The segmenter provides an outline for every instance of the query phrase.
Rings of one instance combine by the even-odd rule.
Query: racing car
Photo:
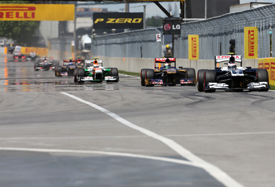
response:
[[[31,61],[39,61],[39,56],[37,56],[35,52],[30,52],[30,53],[26,58],[26,60]]]
[[[65,59],[63,60],[63,64],[64,65],[60,66],[59,65],[55,67],[55,76],[59,77],[64,76],[73,76],[74,74],[75,69],[78,68],[82,68],[84,64],[80,59],[68,59],[70,60]]]
[[[165,86],[167,85],[174,86],[177,84],[184,85],[188,85],[195,86],[197,82],[196,76],[194,68],[184,68],[182,67],[176,68],[176,58],[155,58],[154,69],[141,69],[140,75],[141,81],[141,85],[144,86],[164,85]]]
[[[47,71],[51,69],[52,70],[56,69],[55,68],[59,63],[57,61],[53,61],[53,60],[46,57],[42,58],[40,62],[35,62],[34,65],[34,71],[38,71],[40,70]]]
[[[16,61],[23,60],[21,61],[26,61],[26,56],[22,54],[22,53],[18,51],[14,51],[13,55],[13,59]]]
[[[110,82],[118,82],[119,80],[118,69],[116,68],[107,68],[103,67],[103,62],[102,60],[98,60],[98,58],[94,58],[94,60],[85,60],[85,64],[83,68],[77,68],[74,75],[74,81],[75,83],[92,82],[99,82],[99,83],[103,81]]]
[[[198,71],[197,75],[198,83],[197,87],[199,92],[215,92],[216,90],[239,91],[247,90],[252,91],[267,91],[270,89],[268,77],[268,73],[266,69],[258,69],[249,67],[243,68],[242,65],[242,59],[241,55],[225,55],[221,56],[215,56],[215,70],[209,70],[203,69]],[[216,67],[218,63],[224,62],[225,60],[228,63],[224,63],[227,67]],[[241,67],[237,67],[236,63],[240,63]]]

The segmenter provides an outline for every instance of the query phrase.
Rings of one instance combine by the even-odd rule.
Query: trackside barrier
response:
[[[44,48],[32,47],[22,47],[21,49],[21,53],[23,54],[27,54],[27,55],[31,53],[29,52],[34,52],[37,54],[35,55],[43,56],[47,56],[48,54],[48,48]]]
[[[264,58],[262,59],[258,59],[258,68],[261,69],[267,69],[269,77],[269,84],[275,86],[275,58]]]

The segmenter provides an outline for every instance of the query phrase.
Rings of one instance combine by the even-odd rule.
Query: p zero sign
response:
[[[163,20],[163,34],[166,35],[171,35],[175,34],[176,35],[180,35],[181,33],[181,21],[180,19],[166,18],[164,19]]]
[[[49,21],[61,21],[74,20],[74,15],[75,10],[74,5],[54,4],[55,5],[49,4],[0,4],[0,21],[40,21],[44,20]]]
[[[244,51],[245,59],[257,59],[258,57],[258,28],[256,27],[245,27],[244,30],[244,46],[245,50]]]
[[[93,13],[93,29],[143,29],[143,13]]]
[[[188,56],[189,60],[198,60],[199,58],[199,36],[197,35],[188,35],[188,42],[189,50],[189,54]]]

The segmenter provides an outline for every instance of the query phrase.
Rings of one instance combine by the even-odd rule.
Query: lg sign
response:
[[[167,18],[163,20],[163,34],[165,35],[176,34],[180,34],[181,28],[181,20],[177,19],[173,18],[175,19],[169,18]]]

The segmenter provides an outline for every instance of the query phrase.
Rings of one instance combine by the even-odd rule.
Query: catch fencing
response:
[[[236,43],[236,47],[235,50],[237,54],[244,56],[244,27],[258,27],[258,58],[266,58],[271,56],[275,56],[275,46],[271,44],[275,43],[275,5],[267,6],[241,12],[227,14],[217,17],[201,21],[182,23],[181,28],[181,35],[175,36],[174,51],[174,57],[184,59],[188,59],[188,35],[199,35],[199,44],[200,48],[199,55],[199,59],[213,59],[215,55],[223,55],[228,53],[230,44],[229,43],[230,39],[235,39]],[[112,34],[104,36],[98,36],[93,39],[92,48],[92,52],[94,55],[110,57],[125,57],[148,58],[153,58],[163,56],[162,51],[162,42],[156,42],[156,34],[161,33],[155,29],[145,29],[147,30],[136,31],[118,34]]]
[[[216,55],[223,55],[228,53],[230,45],[229,43],[230,39],[235,39],[236,43],[235,46],[236,46],[235,50],[237,54],[244,56],[244,27],[258,27],[258,57],[261,58],[270,57],[270,54],[275,54],[275,49],[274,45],[271,46],[271,40],[273,44],[275,40],[274,34],[275,36],[275,4],[255,9],[243,11],[244,12],[231,13],[227,14],[217,17],[202,21],[193,22],[189,23],[183,23],[181,26],[181,36],[176,38],[175,45],[175,57],[186,59],[188,58],[188,35],[194,34],[195,35],[199,35],[200,53],[200,59],[212,59]]]
[[[156,29],[147,29],[145,30],[135,31],[123,33],[100,36],[93,38],[91,51],[93,55],[99,56],[112,57],[123,57],[144,58],[154,58],[162,56],[162,42],[157,42],[156,37],[157,34],[162,34]]]

